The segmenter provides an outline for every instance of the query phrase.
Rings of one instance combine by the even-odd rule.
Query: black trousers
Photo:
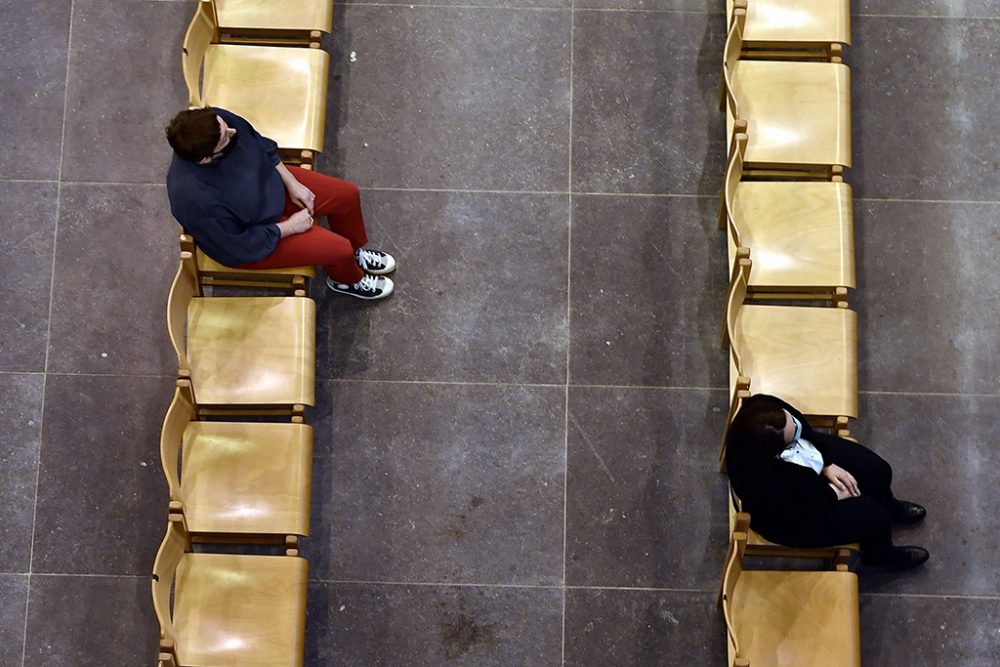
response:
[[[783,526],[770,526],[766,538],[774,542],[795,547],[822,547],[859,542],[866,561],[876,563],[887,558],[892,548],[890,509],[894,500],[891,489],[892,469],[886,461],[864,446],[839,438],[830,437],[823,440],[826,451],[824,458],[826,464],[836,464],[851,473],[857,481],[861,495],[836,502],[829,510],[795,525]]]

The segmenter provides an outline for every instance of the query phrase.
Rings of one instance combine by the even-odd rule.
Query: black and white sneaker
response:
[[[366,249],[362,248],[357,250],[355,254],[359,265],[366,272],[373,275],[383,275],[388,274],[395,270],[396,266],[395,259],[387,253],[378,250]]]
[[[394,284],[390,278],[378,276],[367,275],[358,282],[353,284],[347,284],[336,282],[328,277],[326,281],[329,288],[335,292],[348,295],[367,300],[375,300],[385,298],[393,292]]]

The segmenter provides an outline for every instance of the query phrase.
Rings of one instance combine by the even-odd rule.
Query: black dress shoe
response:
[[[925,549],[915,546],[899,546],[892,549],[886,556],[875,559],[862,555],[862,560],[863,564],[871,566],[882,567],[898,571],[907,570],[921,565],[927,561],[929,557],[929,552]]]
[[[896,499],[890,510],[891,519],[895,522],[901,524],[913,524],[922,521],[926,515],[926,509],[920,505],[909,501],[901,500]]]

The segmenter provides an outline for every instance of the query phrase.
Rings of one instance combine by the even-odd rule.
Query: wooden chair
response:
[[[843,571],[800,571],[744,570],[742,564],[747,544],[747,534],[736,530],[732,535],[723,574],[720,599],[727,627],[728,662],[731,667],[861,667],[858,581],[855,573]]]
[[[189,94],[189,105],[197,107],[209,105],[225,108],[244,117],[262,134],[274,140],[288,155],[286,161],[312,165],[314,152],[322,152],[325,123],[325,108],[329,67],[329,55],[321,49],[293,49],[212,43],[217,41],[217,24],[211,0],[200,0],[184,40],[182,60],[183,71]]]
[[[288,549],[285,556],[269,556],[191,553],[190,539],[181,515],[172,513],[154,564],[152,587],[153,606],[160,625],[159,665],[170,667],[301,667],[303,662],[308,564],[295,549]]]
[[[849,45],[851,40],[850,25],[850,0],[727,0],[727,16],[731,18],[735,9],[741,8],[747,11],[742,58],[779,59],[814,59],[830,61],[833,57],[838,57],[844,46]]]
[[[211,258],[198,248],[190,235],[180,234],[180,248],[182,252],[190,252],[195,256],[198,280],[201,286],[226,286],[282,289],[292,291],[305,290],[307,286],[306,279],[315,278],[316,270],[314,266],[304,266],[280,269],[252,270],[226,266]]]
[[[780,306],[744,304],[752,263],[750,256],[740,256],[734,264],[722,335],[722,345],[730,349],[730,421],[738,409],[739,400],[749,395],[751,382],[755,392],[779,396],[796,406],[816,426],[827,426],[845,430],[849,419],[858,417],[857,370],[857,315],[842,301],[831,307]],[[720,452],[720,467],[724,469],[728,421]]]
[[[806,548],[792,547],[768,541],[750,527],[750,515],[742,510],[741,501],[730,487],[729,520],[730,532],[741,532],[747,535],[745,555],[760,557],[780,557],[831,560],[837,571],[848,571],[852,551],[859,551],[861,547],[858,543],[816,548]]]
[[[193,540],[208,542],[262,542],[296,544],[298,536],[309,536],[313,429],[296,416],[292,423],[213,421],[200,421],[190,380],[177,380],[174,397],[163,422],[160,445],[162,467],[168,484],[171,511],[183,513]]]
[[[277,46],[302,46],[319,49],[322,33],[331,33],[333,25],[333,0],[214,0],[220,42]]]
[[[749,138],[745,153],[745,170],[753,176],[829,180],[851,164],[850,70],[841,62],[804,62],[749,60],[741,59],[746,9],[734,9],[724,53],[721,106],[727,115],[727,139],[731,143],[735,132],[748,132]]]
[[[744,159],[748,138],[746,133],[737,133],[731,144],[720,213],[720,227],[728,227],[729,260],[732,267],[742,247],[751,250],[756,260],[748,288],[748,298],[829,299],[840,302],[845,299],[848,289],[856,287],[851,187],[838,175],[831,181],[802,182],[786,181],[743,181]]]
[[[314,405],[315,361],[315,302],[300,291],[293,297],[227,297],[205,298],[201,294],[194,260],[190,252],[182,252],[180,265],[169,294],[167,308],[168,332],[178,360],[178,377],[192,380],[200,414],[257,414],[302,415],[305,405]]]

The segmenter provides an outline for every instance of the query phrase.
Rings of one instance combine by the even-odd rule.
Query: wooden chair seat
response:
[[[225,108],[246,118],[260,134],[272,138],[282,149],[322,151],[325,125],[329,55],[321,49],[289,49],[261,46],[213,44],[217,31],[211,0],[200,0],[184,41],[182,62],[191,106],[210,105]]]
[[[745,160],[751,166],[777,168],[792,166],[813,168],[833,166],[851,167],[850,71],[846,65],[835,63],[737,60],[731,72],[732,92],[737,101],[740,119],[746,120],[749,138]],[[736,119],[731,110],[727,110],[727,133],[731,142]]]
[[[284,423],[246,423],[201,421],[190,423],[184,434],[182,465],[181,493],[184,500],[184,513],[191,533],[309,535],[312,449],[312,428],[304,424]]]
[[[203,91],[204,100],[213,106],[225,108],[247,119],[259,133],[274,140],[281,148],[303,149],[322,152],[325,127],[325,111],[329,58],[325,51],[313,49],[290,49],[237,45],[211,45],[206,52]]]
[[[333,25],[333,0],[214,0],[219,30],[226,42],[286,43],[288,37],[307,41],[319,39],[322,33],[331,33]],[[286,36],[285,40],[275,39],[276,36]]]
[[[315,349],[315,302],[308,298],[292,297],[224,297],[193,299],[188,308],[187,356],[199,403],[205,405],[314,405]]]
[[[778,49],[785,47],[800,47],[814,45],[825,45],[833,43],[844,45],[850,44],[850,0],[746,0],[746,22],[744,32],[744,42],[747,47]],[[727,15],[732,18],[735,0],[727,0]]]
[[[306,608],[307,562],[299,557],[185,553],[177,568],[173,623],[176,630],[178,659],[183,667],[298,667],[302,666]]]
[[[858,417],[857,373],[857,314],[847,307],[846,301],[838,301],[833,308],[745,304],[752,264],[747,248],[741,248],[733,267],[722,333],[722,345],[730,350],[730,405],[720,450],[720,468],[725,470],[725,453],[729,427],[742,400],[750,396],[751,383],[754,392],[779,396],[798,407],[806,415],[815,419],[814,425],[835,426],[839,435],[847,435],[848,419]]]
[[[154,607],[160,626],[160,664],[169,667],[301,667],[303,662],[308,564],[292,549],[284,556],[268,556],[192,553],[182,517],[175,514],[170,517],[167,532],[154,563],[152,589]]]
[[[291,423],[262,422],[200,421],[190,379],[178,379],[174,396],[163,422],[160,444],[161,464],[168,486],[171,510],[183,513],[189,530],[200,542],[256,542],[289,543],[291,537],[309,535],[313,430],[298,417]]]
[[[293,297],[202,297],[193,255],[186,251],[181,253],[181,261],[168,297],[167,312],[168,333],[178,361],[178,377],[192,380],[200,412],[205,415],[210,411],[270,412],[276,414],[301,414],[305,405],[314,405],[315,359],[315,303],[299,289]]]
[[[800,409],[804,415],[835,418],[841,416],[855,418],[859,415],[857,389],[857,315],[853,310],[842,308],[779,306],[744,304],[740,310],[736,320],[734,345],[740,349],[741,370],[731,362],[731,387],[734,392],[740,375],[752,378],[754,392],[780,396]]]
[[[729,665],[737,667],[860,667],[859,597],[857,575],[846,571],[797,571],[743,570],[743,561],[747,547],[747,533],[737,530],[732,533],[723,574],[720,597],[727,629]],[[746,525],[750,517],[741,513],[737,519],[737,525]]]
[[[855,573],[836,571],[769,571],[747,570],[741,573],[733,595],[734,632],[740,639],[741,656],[746,657],[752,667],[851,667],[860,665],[860,642],[858,582]]]
[[[851,186],[842,182],[793,182],[754,181],[739,183],[736,188],[732,214],[739,222],[741,234],[740,245],[751,249],[754,259],[754,269],[750,277],[749,290],[752,295],[766,297],[771,293],[783,293],[787,296],[816,294],[832,295],[840,288],[847,289],[856,287]],[[737,245],[729,233],[729,265],[736,261]]]

